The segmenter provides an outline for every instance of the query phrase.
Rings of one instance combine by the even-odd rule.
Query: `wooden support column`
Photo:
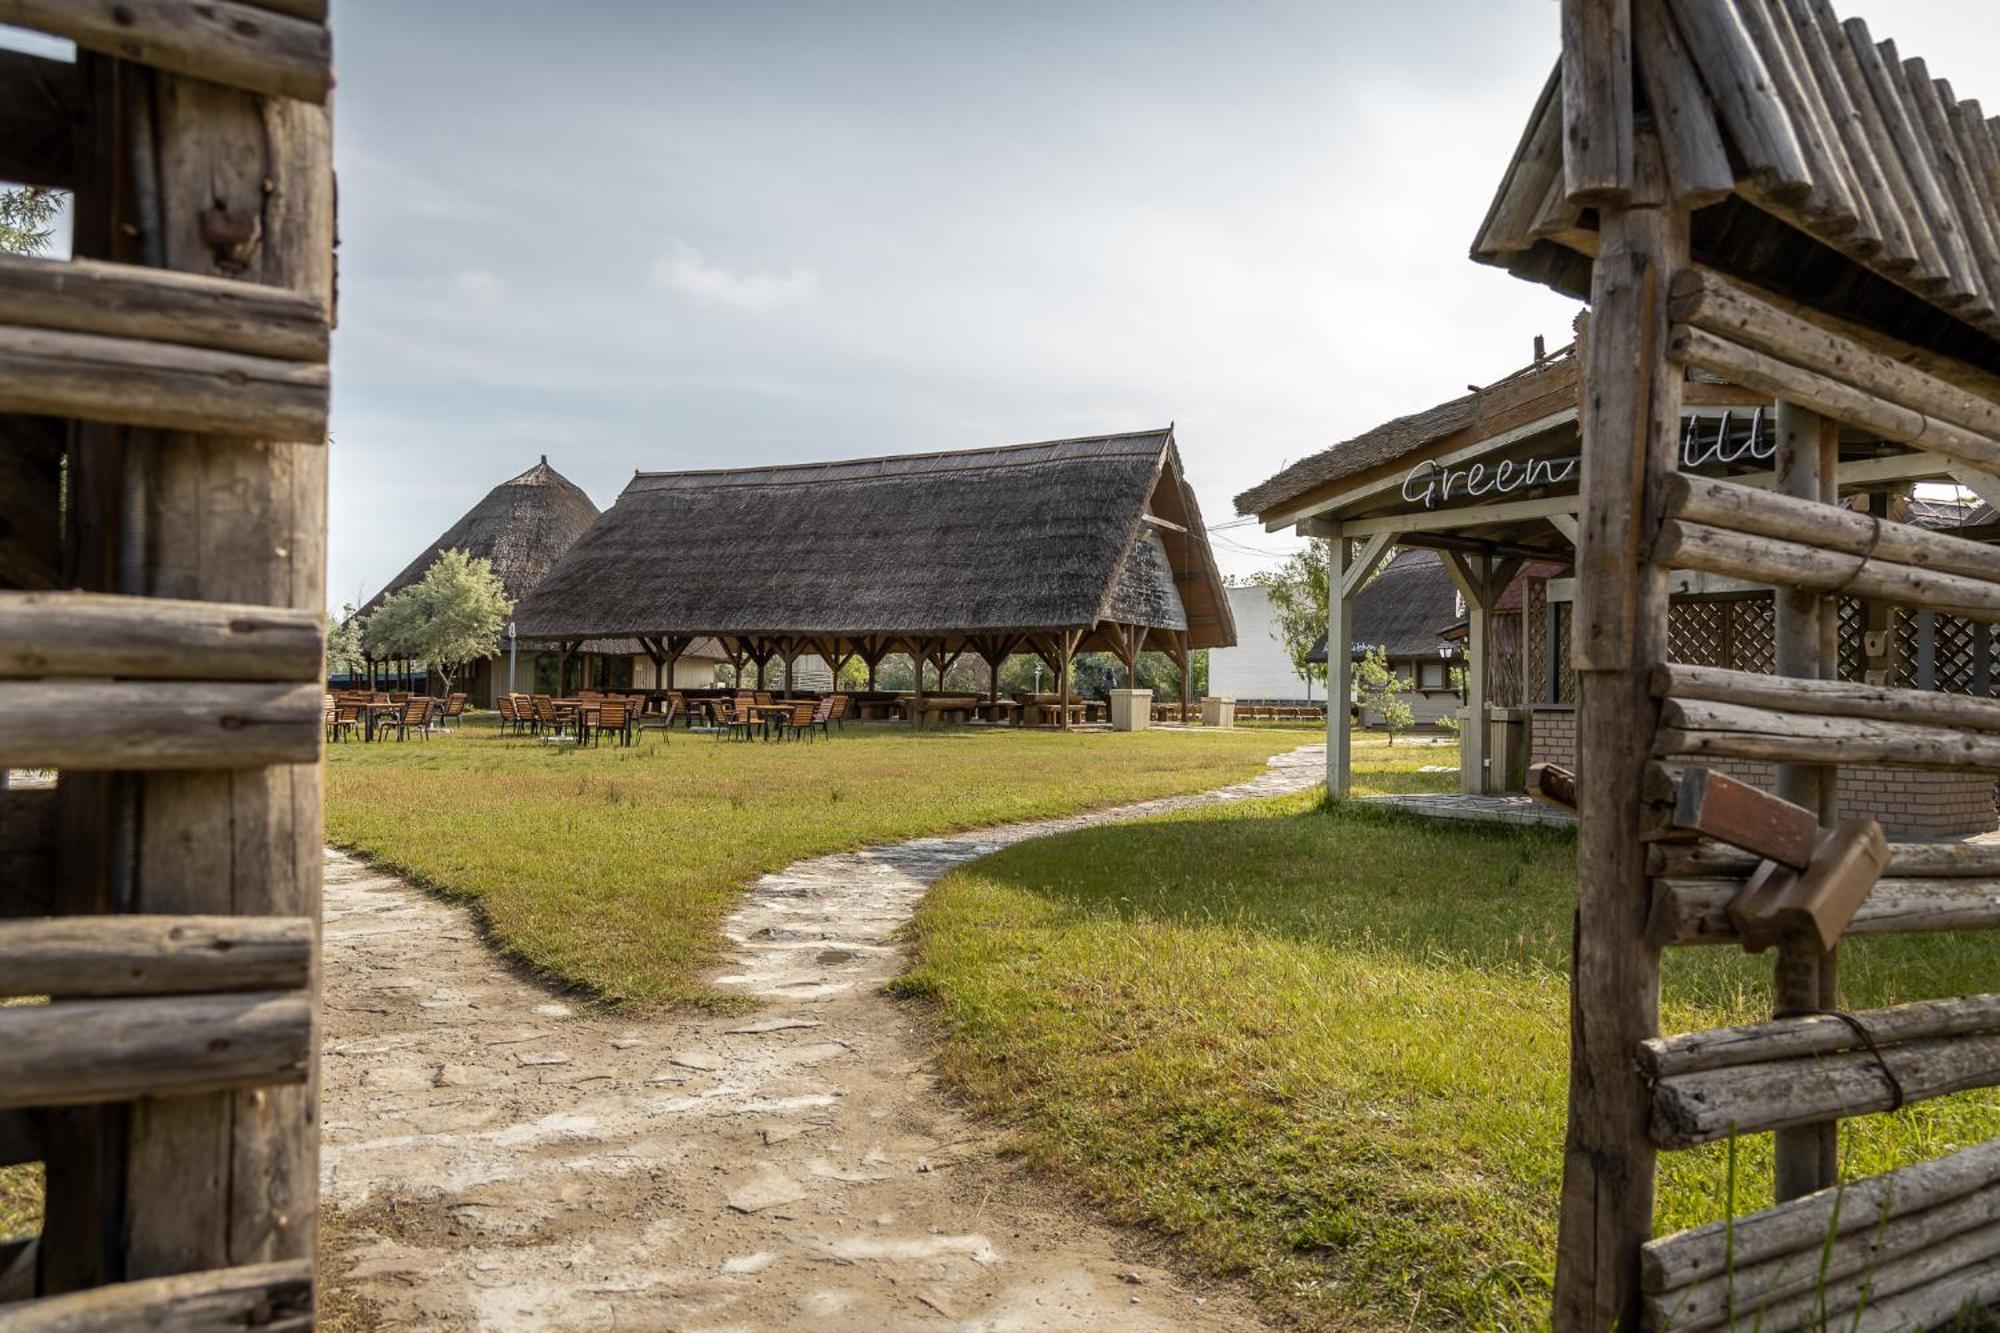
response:
[[[135,178],[145,250],[173,270],[263,283],[317,296],[333,309],[333,189],[327,108],[161,72],[135,89],[142,101],[130,150],[145,161],[147,121],[158,155]],[[304,1085],[142,1100],[131,1107],[124,1193],[128,1280],[313,1256],[317,1205],[317,1060]],[[150,561],[139,590],[149,595],[324,610],[327,442],[132,432],[145,447],[144,528]],[[221,913],[319,918],[322,857],[320,767],[316,762],[249,769],[146,773],[138,804],[138,858],[128,910],[165,914]]]
[[[1779,402],[1776,412],[1775,486],[1778,493],[1818,502],[1837,498],[1838,424],[1789,403]],[[1816,592],[1792,587],[1774,588],[1775,664],[1779,676],[1806,679],[1830,679],[1833,664],[1825,658],[1827,619],[1837,617],[1837,604]],[[1782,942],[1777,949],[1773,994],[1774,1015],[1783,1017],[1832,1007],[1837,965],[1833,952],[1823,950],[1811,932],[1800,932]],[[1835,1183],[1838,1173],[1838,1123],[1832,1122],[1777,1131],[1775,1138],[1775,1201],[1786,1202]],[[1821,826],[1830,826],[1836,816],[1836,768],[1827,765],[1778,764],[1776,794],[1819,814]]]
[[[1648,131],[1636,139],[1634,193],[1625,205],[1604,205],[1592,282],[1592,314],[1580,357],[1582,450],[1573,660],[1579,676],[1579,908],[1572,968],[1570,1088],[1552,1325],[1560,1333],[1609,1333],[1640,1328],[1639,1248],[1652,1234],[1656,1154],[1648,1133],[1649,1096],[1633,1065],[1638,1042],[1657,1035],[1659,956],[1646,931],[1649,895],[1642,827],[1642,790],[1658,714],[1649,689],[1651,670],[1666,658],[1668,571],[1650,558],[1662,481],[1676,470],[1683,378],[1666,362],[1668,285],[1676,269],[1688,263],[1687,210],[1666,203],[1659,145]]]
[[[1188,724],[1192,693],[1191,653],[1189,647],[1189,632],[1184,630],[1174,632],[1174,653],[1179,675],[1180,722],[1184,725]]]
[[[1351,790],[1352,754],[1352,732],[1349,708],[1353,690],[1351,597],[1345,593],[1351,566],[1350,543],[1336,524],[1321,524],[1313,533],[1326,539],[1328,550],[1327,714],[1327,767],[1326,782],[1329,799],[1345,798]]]
[[[1444,563],[1465,604],[1468,624],[1464,719],[1461,729],[1461,794],[1482,794],[1488,789],[1486,708],[1490,673],[1492,604],[1494,599],[1488,585],[1491,577],[1491,560],[1486,557],[1444,552]]]

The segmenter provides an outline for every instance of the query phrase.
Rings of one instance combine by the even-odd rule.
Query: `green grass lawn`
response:
[[[1568,832],[1449,824],[1295,797],[1083,831],[1008,849],[948,876],[926,899],[915,927],[917,962],[901,988],[934,1004],[949,1083],[1016,1126],[1021,1147],[1120,1218],[1172,1232],[1199,1263],[1246,1278],[1285,1311],[1320,1327],[1546,1328],[1567,1064],[1567,955],[1574,898],[1574,839]],[[1987,938],[1969,935],[1862,942],[1843,951],[1844,1003],[1854,1008],[2000,988],[2000,961]],[[1844,1151],[1850,1174],[1868,1173],[2000,1134],[2000,1094],[1979,1091],[1852,1123]],[[1723,950],[1680,951],[1668,957],[1665,1026],[1679,1031],[1764,1017],[1771,962]],[[1718,1146],[1664,1157],[1658,1226],[1668,1231],[1722,1216],[1727,1148]],[[1450,776],[1412,775],[1401,743],[1391,772],[1378,745],[1356,754],[1360,788],[1450,787]],[[1769,1202],[1769,1137],[1739,1149],[1741,1211]]]
[[[851,726],[828,740],[780,744],[722,742],[681,731],[669,743],[652,734],[630,749],[607,745],[585,750],[500,735],[490,724],[429,741],[329,746],[326,787],[327,838],[477,907],[502,949],[548,976],[613,1002],[722,1004],[698,979],[717,954],[717,926],[748,882],[801,858],[877,843],[1212,788],[1254,775],[1268,757],[1310,739],[1295,733],[1212,732],[1074,733],[956,728],[919,733],[899,726]]]

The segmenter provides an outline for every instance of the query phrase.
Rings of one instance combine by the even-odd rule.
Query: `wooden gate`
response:
[[[311,1327],[317,1166],[315,1029],[321,846],[320,777],[328,333],[333,293],[329,38],[323,0],[0,0],[0,20],[74,41],[75,62],[0,53],[0,178],[73,190],[74,260],[0,257],[0,773],[0,906],[0,1165],[42,1161],[47,1198],[40,1237],[0,1239],[0,1300],[0,1324],[12,1329]]]
[[[1769,761],[1806,827],[1793,863],[1823,869],[1842,764],[2000,771],[2000,702],[1841,679],[1835,632],[1842,596],[1991,621],[2000,615],[2000,549],[1887,520],[1881,505],[1847,508],[1842,497],[1893,476],[1940,476],[2000,494],[2000,138],[1979,107],[1821,0],[1564,0],[1562,58],[1475,248],[1475,256],[1591,301],[1583,368],[1584,450],[1572,650],[1579,688],[1580,901],[1573,983],[1571,1090],[1554,1314],[1557,1329],[1932,1328],[2000,1298],[2000,1140],[1835,1188],[1838,1122],[2000,1080],[2000,995],[1952,996],[1866,1013],[1838,1010],[1836,942],[1846,934],[2000,929],[2000,849],[1980,846],[1888,846],[1885,872],[1856,904],[1811,904],[1808,926],[1753,940],[1756,882],[1773,883],[1757,857],[1690,837],[1694,769],[1707,759]],[[1776,1135],[1777,1201],[1769,1210],[1672,1236],[1653,1238],[1655,1153],[1766,1131]],[[1776,588],[1776,675],[1673,662],[1668,627],[1669,571],[1699,570]],[[1775,944],[1771,1021],[1729,1030],[1661,1037],[1658,992],[1663,959],[1681,946]],[[1777,471],[1759,485],[1680,473],[1676,447],[1684,383],[1698,374],[1770,394],[1779,412]]]

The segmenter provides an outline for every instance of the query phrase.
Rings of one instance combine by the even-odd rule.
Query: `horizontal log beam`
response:
[[[304,1082],[310,1067],[313,1019],[311,995],[297,991],[240,994],[55,1001],[44,1005],[0,1008],[0,1108],[66,1106]]]
[[[1726,278],[1695,266],[1678,271],[1673,281],[1669,309],[1674,321],[1689,324],[1749,349],[1829,377],[1903,407],[1994,439],[2000,439],[2000,404],[1773,304]]]
[[[314,1327],[312,1262],[291,1260],[107,1285],[8,1307],[8,1333],[104,1333],[131,1329],[194,1330],[257,1329],[261,1333],[301,1333]]]
[[[1890,522],[1871,515],[1721,479],[1676,472],[1661,483],[1666,516],[1898,564],[1990,581],[2000,580],[2000,548],[1905,523]]]
[[[1876,1281],[1879,1274],[1908,1268],[1904,1261],[2000,1223],[2000,1183],[1922,1209],[1877,1219],[1877,1226],[1848,1230],[1829,1241],[1824,1231],[1796,1248],[1755,1263],[1735,1263],[1728,1272],[1643,1298],[1647,1328],[1695,1333],[1736,1323],[1738,1327],[1792,1328],[1817,1326],[1812,1320],[1795,1324],[1788,1316],[1799,1310],[1801,1298],[1809,1298],[1807,1313],[1818,1313],[1817,1299],[1824,1295],[1827,1314],[1859,1305],[1859,1283]],[[1948,1263],[1963,1250],[1955,1249],[1942,1261]],[[1846,1323],[1829,1320],[1827,1326],[1846,1328]]]
[[[322,680],[324,644],[321,616],[316,613],[285,608],[74,592],[0,592],[0,679],[73,676],[312,683]]]
[[[1991,470],[2000,468],[2000,441],[1893,403],[1851,385],[1729,341],[1692,325],[1676,324],[1670,332],[1669,353],[1676,362],[1718,374],[1729,381],[1802,406],[1820,414],[1873,431],[1886,440],[1904,443]]]
[[[1967,1090],[2000,1085],[2000,1033],[1905,1042],[1876,1054],[1864,1051],[1711,1070],[1662,1079],[1655,1086],[1650,1126],[1652,1141],[1661,1148],[1678,1149],[1719,1141],[1734,1134],[1756,1133],[1885,1111],[1906,1104]],[[1894,1084],[1884,1070],[1884,1063],[1894,1072]]]
[[[1665,1078],[1715,1069],[1863,1049],[1864,1043],[1849,1022],[1829,1015],[1806,1015],[1650,1039],[1639,1044],[1637,1065],[1650,1078]],[[1851,1014],[1878,1047],[1918,1039],[2000,1031],[2000,995],[1989,994],[1923,1001]]]
[[[318,298],[286,288],[172,271],[81,259],[62,261],[0,255],[0,323],[238,352],[262,358],[319,363],[327,361],[329,340],[326,310]]]
[[[1829,716],[1698,700],[1668,699],[1662,703],[1660,726],[1655,738],[1655,753],[1662,758],[1677,756],[1830,764],[1871,764],[1943,769],[1978,769],[2000,773],[2000,736],[1932,725]]]
[[[295,443],[325,442],[329,376],[327,366],[164,343],[55,330],[0,326],[0,411],[70,417],[110,423],[244,436]]]
[[[86,103],[77,64],[14,51],[0,51],[0,122],[7,130],[0,138],[0,180],[71,190],[75,183],[75,141]]]
[[[1655,668],[1653,686],[1655,697],[1727,703],[1816,715],[1920,723],[2000,733],[2000,700],[1928,690],[1903,689],[1841,681],[1810,680],[1680,664],[1668,664]]]
[[[314,930],[308,918],[223,915],[118,915],[60,916],[0,923],[0,996],[101,997],[301,989],[309,983]]]
[[[1726,1275],[1733,1266],[1753,1266],[1820,1245],[1830,1235],[1842,1236],[1879,1227],[1884,1220],[1923,1211],[1992,1187],[2000,1177],[2000,1138],[1893,1171],[1843,1183],[1764,1210],[1661,1237],[1646,1244],[1641,1251],[1641,1285],[1647,1293],[1660,1293]]]
[[[2000,583],[1930,570],[1672,518],[1662,523],[1653,555],[1660,562],[1775,586],[1788,586],[1828,593],[1839,593],[1964,614],[1973,619],[2000,619]]]
[[[1891,844],[1886,876],[1914,879],[1947,878],[1992,879],[2000,882],[2000,844],[1969,843],[1913,843]],[[1650,849],[1648,874],[1658,877],[1707,878],[1745,878],[1756,869],[1760,859],[1732,848],[1700,844],[1680,846],[1662,845]]]
[[[85,770],[231,768],[318,761],[321,751],[322,692],[318,686],[178,682],[136,683],[0,681],[0,766]]]
[[[42,31],[72,40],[82,48],[243,89],[319,103],[325,100],[332,83],[330,35],[324,25],[234,0],[0,0],[0,22]]]
[[[1885,878],[1877,882],[1847,925],[1844,936],[2000,929],[2000,878]],[[1743,889],[1743,879],[1668,878],[1654,881],[1648,933],[1657,947],[1741,944],[1742,938],[1726,909]]]

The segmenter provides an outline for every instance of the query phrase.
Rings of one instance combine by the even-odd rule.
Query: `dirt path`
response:
[[[323,1176],[328,1275],[336,1309],[360,1307],[359,1326],[441,1329],[1101,1328],[1237,1330],[1260,1325],[1233,1293],[1196,1290],[1146,1258],[1144,1241],[1091,1220],[999,1154],[1000,1136],[938,1094],[922,1033],[879,988],[902,967],[894,935],[926,888],[948,869],[1008,843],[1111,819],[1304,789],[1323,777],[1323,746],[1280,755],[1258,779],[1219,792],[801,862],[756,884],[725,928],[739,949],[717,984],[764,1000],[753,1014],[627,1020],[572,1009],[486,949],[466,912],[330,851],[326,879]]]

